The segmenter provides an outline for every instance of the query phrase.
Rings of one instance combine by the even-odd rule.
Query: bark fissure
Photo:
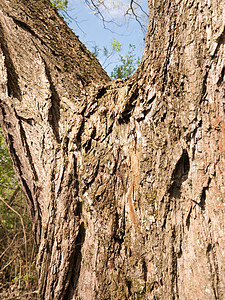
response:
[[[50,71],[47,65],[44,60],[46,75],[47,77],[50,85],[50,89],[52,93],[51,98],[51,107],[49,110],[48,116],[48,120],[51,125],[55,136],[58,143],[60,143],[59,127],[60,113],[60,98],[55,88],[51,78]]]
[[[75,242],[74,251],[71,257],[70,269],[69,269],[66,282],[68,283],[65,287],[65,291],[63,295],[62,293],[61,299],[69,299],[73,297],[74,291],[76,292],[77,287],[80,274],[81,265],[82,259],[82,251],[81,253],[82,246],[85,240],[85,230],[84,225],[82,222]],[[73,271],[77,270],[76,271],[76,272]]]
[[[20,102],[22,98],[22,95],[18,81],[18,75],[15,70],[13,62],[11,58],[10,52],[8,48],[6,40],[4,36],[4,31],[2,26],[0,23],[0,34],[1,44],[1,48],[5,57],[5,61],[7,73],[7,77],[8,77],[7,81],[7,85],[9,96],[10,97],[11,96],[17,98]]]
[[[209,266],[212,282],[212,286],[214,293],[215,299],[220,299],[224,296],[220,293],[219,288],[219,275],[218,262],[215,249],[216,246],[215,242],[212,237],[211,227],[211,225],[212,227],[211,220],[208,221],[209,231],[209,237],[207,251],[206,249],[208,260]]]

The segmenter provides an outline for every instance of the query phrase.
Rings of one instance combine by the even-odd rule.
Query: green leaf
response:
[[[53,0],[51,1],[53,6],[58,10],[63,10],[67,9],[68,5],[68,0]]]

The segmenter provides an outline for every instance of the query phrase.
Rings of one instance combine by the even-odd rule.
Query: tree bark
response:
[[[0,0],[0,105],[1,123],[11,154],[16,172],[29,204],[39,251],[37,263],[39,275],[39,292],[42,299],[225,299],[225,105],[224,94],[225,26],[224,1],[209,0],[149,1],[149,23],[143,60],[135,74],[130,79],[111,81],[96,59],[89,53],[53,8],[48,0]]]

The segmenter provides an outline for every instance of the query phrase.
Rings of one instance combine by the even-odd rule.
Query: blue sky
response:
[[[113,18],[116,23],[121,25],[119,26],[109,22],[104,25],[108,28],[105,28],[101,19],[95,15],[95,14],[89,7],[84,5],[84,0],[69,0],[69,5],[68,14],[71,18],[69,25],[82,42],[86,45],[89,50],[92,50],[95,45],[102,49],[105,45],[109,48],[113,39],[115,39],[123,45],[120,54],[125,55],[129,50],[129,44],[136,45],[135,52],[136,56],[141,58],[143,53],[144,45],[144,34],[138,22],[131,18],[129,21],[121,17],[127,8],[126,5],[130,0],[123,0],[122,2],[119,0],[113,1],[109,0],[105,0],[105,2],[108,6],[110,10],[103,12],[106,20],[110,20]],[[119,57],[115,55],[112,59],[112,63],[106,69],[109,75],[118,62]],[[142,6],[147,12],[147,0],[142,0]],[[99,59],[102,64],[103,60],[100,54]],[[147,20],[143,21],[147,24]]]

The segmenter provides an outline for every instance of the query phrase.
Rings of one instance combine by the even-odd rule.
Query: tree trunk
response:
[[[14,164],[15,169],[28,201],[39,251],[37,264],[39,273],[39,290],[41,299],[218,299],[225,299],[225,112],[224,87],[225,53],[224,0],[177,1],[149,0],[149,24],[143,60],[135,74],[130,79],[111,81],[98,62],[84,47],[53,8],[48,0],[0,0],[0,102],[1,122]]]

